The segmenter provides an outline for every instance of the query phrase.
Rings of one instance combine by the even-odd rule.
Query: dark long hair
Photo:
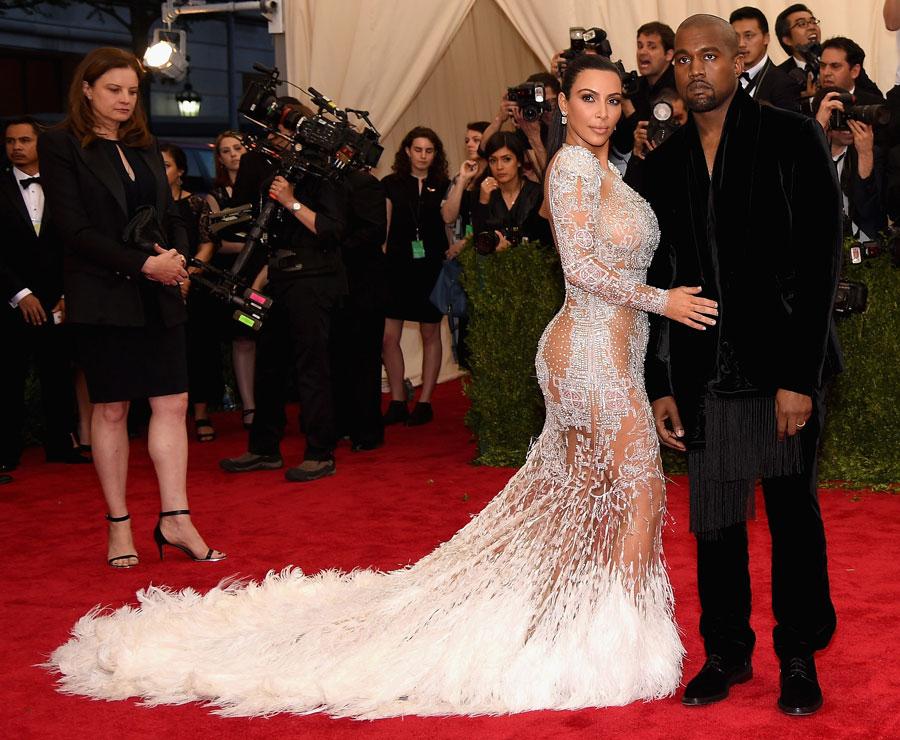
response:
[[[520,179],[524,178],[524,167],[527,151],[521,137],[515,131],[496,131],[482,146],[485,161],[489,160],[490,156],[504,147],[509,149],[516,157],[518,161],[518,175]],[[477,192],[481,184],[491,173],[489,163],[472,187]]]
[[[219,148],[222,141],[226,138],[234,138],[244,146],[243,136],[240,132],[233,130],[225,130],[216,137],[214,144],[214,156],[215,170],[214,187],[219,188],[229,187],[233,185],[229,174],[221,160],[219,153]]]
[[[449,181],[448,164],[443,144],[436,132],[429,128],[420,126],[414,128],[406,134],[397,150],[392,168],[393,172],[404,175],[411,175],[411,164],[409,156],[406,151],[416,138],[427,138],[435,148],[434,158],[428,172],[428,177],[434,179],[445,182]]]
[[[581,72],[587,70],[596,70],[612,72],[621,78],[621,73],[617,66],[605,57],[591,54],[581,54],[567,64],[561,83],[561,92],[569,99],[576,79]],[[566,125],[562,123],[561,107],[557,106],[552,119],[549,131],[547,146],[547,158],[548,164],[554,155],[562,146],[566,138]]]
[[[134,54],[114,47],[100,47],[88,53],[79,64],[74,73],[69,90],[67,115],[61,126],[67,129],[81,141],[82,146],[86,146],[98,138],[94,131],[95,117],[91,105],[83,91],[83,83],[94,84],[96,80],[111,69],[129,68],[134,71],[140,84],[145,74],[141,63]],[[143,104],[142,97],[139,92],[132,116],[119,126],[119,139],[124,145],[144,148],[150,146],[153,140],[149,130]]]

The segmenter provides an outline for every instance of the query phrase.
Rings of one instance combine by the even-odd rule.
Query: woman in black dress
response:
[[[441,141],[435,132],[428,128],[416,127],[405,136],[396,154],[392,173],[383,179],[388,208],[387,269],[390,297],[386,315],[383,354],[392,399],[384,420],[385,424],[404,422],[410,426],[428,423],[432,418],[431,397],[438,378],[442,357],[440,326],[442,315],[431,303],[429,297],[438,277],[448,244],[446,229],[441,213],[441,204],[449,183],[447,162]],[[405,369],[400,343],[403,324],[406,320],[419,322],[423,346],[422,386],[419,401],[410,415],[406,405],[404,381]]]
[[[233,311],[229,309],[221,314],[224,325],[224,335],[231,338],[234,377],[241,403],[244,427],[249,429],[252,424],[255,410],[255,396],[254,391],[256,351],[256,333],[232,319]],[[239,204],[233,201],[233,190],[242,158],[247,151],[240,132],[227,130],[218,135],[214,143],[216,174],[214,185],[207,197],[212,213]],[[245,243],[241,240],[235,240],[235,235],[227,229],[222,237],[216,240],[216,252],[212,264],[221,269],[230,270]],[[261,289],[266,276],[258,274],[253,284],[254,288]]]
[[[188,243],[183,223],[174,206],[159,150],[148,130],[140,99],[141,64],[133,54],[114,48],[98,48],[88,54],[75,71],[70,91],[67,117],[59,127],[42,135],[39,146],[45,195],[56,216],[66,252],[65,283],[68,316],[94,408],[92,420],[93,458],[108,509],[109,533],[107,560],[112,567],[127,568],[138,564],[126,503],[129,442],[126,423],[129,404],[132,399],[148,398],[151,406],[148,445],[160,487],[161,514],[153,535],[162,557],[164,545],[175,546],[197,561],[223,560],[225,554],[208,547],[191,522],[186,493],[187,440],[186,436],[187,376],[184,322],[187,314],[178,285],[187,278],[185,266]],[[153,256],[125,242],[122,233],[139,208],[153,206],[166,239],[166,247],[156,244]]]
[[[181,292],[186,302],[188,315],[187,328],[188,393],[193,412],[196,438],[200,443],[215,440],[216,433],[209,416],[209,404],[221,402],[224,390],[220,344],[221,318],[223,303],[213,297],[201,287],[194,288],[190,279],[182,281]],[[215,252],[208,221],[209,204],[203,195],[190,193],[183,188],[183,179],[187,172],[187,159],[181,148],[174,144],[164,143],[160,147],[167,179],[175,205],[185,225],[190,256],[201,262],[209,262]],[[188,267],[189,276],[201,272],[199,267]]]
[[[477,240],[479,234],[492,233],[497,237],[497,252],[510,247],[509,236],[517,243],[526,240],[535,241],[547,246],[553,244],[549,223],[540,213],[543,200],[543,189],[541,185],[527,178],[523,172],[527,150],[521,138],[515,132],[501,131],[492,135],[482,147],[489,166],[477,184],[478,196],[473,199],[471,215],[473,227]]]

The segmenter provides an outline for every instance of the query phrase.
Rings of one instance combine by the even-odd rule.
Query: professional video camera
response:
[[[674,131],[678,129],[681,125],[674,117],[674,113],[673,106],[667,100],[659,100],[652,106],[651,115],[647,129],[647,140],[657,146],[663,143]]]
[[[539,83],[527,82],[515,87],[511,87],[507,89],[506,99],[519,107],[523,118],[527,121],[537,121],[544,112],[552,110],[552,107],[545,97],[545,86]]]
[[[483,255],[493,254],[496,250],[500,242],[500,238],[496,232],[492,230],[485,230],[475,235],[474,240],[474,247],[477,253]],[[519,226],[513,225],[498,229],[512,246],[517,246],[523,239]]]
[[[339,180],[349,171],[376,166],[383,150],[379,142],[380,135],[368,117],[368,111],[338,108],[335,103],[313,88],[297,88],[308,95],[317,112],[311,116],[291,104],[280,102],[275,92],[280,82],[278,69],[255,64],[254,69],[264,74],[266,78],[250,83],[238,109],[243,116],[263,129],[263,134],[246,139],[247,148],[260,153],[276,166],[276,174],[295,185],[303,181]],[[267,240],[267,229],[280,204],[270,198],[265,203],[256,219],[248,229],[244,246],[229,272],[218,270],[203,263],[195,264],[211,275],[198,281],[214,295],[233,303],[240,302],[245,318],[234,314],[237,320],[258,329],[272,303],[270,299],[250,289],[243,271],[256,249]],[[221,219],[246,220],[246,214],[238,209],[231,209],[228,213],[220,212]],[[359,131],[347,114],[352,113],[363,126]],[[272,143],[280,139],[284,144],[280,146]]]
[[[854,120],[870,125],[884,126],[891,121],[891,110],[884,104],[855,105],[853,94],[848,93],[838,95],[835,99],[843,103],[844,110],[833,110],[828,124],[832,130],[850,130],[847,121]]]
[[[561,53],[562,60],[557,64],[557,75],[562,78],[567,62],[582,54],[592,52],[611,61],[612,51],[606,30],[596,27],[586,29],[582,27],[569,27],[570,47]],[[638,89],[639,77],[637,71],[626,71],[624,64],[620,60],[615,63],[622,76],[623,94],[628,97],[634,94]]]

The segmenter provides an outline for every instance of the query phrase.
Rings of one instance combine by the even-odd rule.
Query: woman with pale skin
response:
[[[103,47],[88,54],[78,67],[70,90],[68,116],[60,126],[44,135],[40,142],[45,191],[67,246],[67,313],[94,407],[92,418],[93,459],[108,510],[109,530],[107,561],[114,568],[128,568],[139,564],[126,501],[129,443],[126,420],[131,399],[148,398],[151,409],[147,445],[159,483],[161,514],[153,535],[162,557],[164,546],[176,547],[195,560],[216,561],[226,556],[208,546],[191,521],[186,490],[187,444],[185,423],[187,378],[184,331],[185,309],[179,286],[188,278],[186,263],[187,241],[183,224],[173,204],[157,145],[149,133],[140,101],[141,63],[130,53]],[[124,226],[140,208],[153,205],[172,246],[156,245],[153,257],[120,241]]]
[[[431,396],[437,383],[442,357],[440,326],[442,315],[431,303],[429,297],[439,274],[448,245],[445,224],[441,214],[441,203],[448,184],[447,165],[442,142],[432,130],[419,126],[406,134],[396,155],[392,173],[384,178],[388,224],[385,249],[390,299],[387,306],[382,356],[388,378],[392,399],[384,418],[384,424],[404,423],[412,427],[432,421]],[[411,413],[406,406],[405,367],[400,342],[403,324],[406,320],[418,322],[423,345],[422,385],[419,399]]]
[[[215,325],[217,317],[215,298],[193,291],[190,277],[179,286],[188,308],[188,346],[189,398],[193,412],[196,439],[200,442],[209,442],[215,439],[216,433],[209,416],[209,404],[222,398],[222,375],[219,343]],[[207,199],[200,195],[195,195],[184,189],[183,180],[186,173],[187,161],[184,152],[174,144],[166,144],[160,147],[167,178],[175,205],[186,225],[192,257],[200,262],[209,263],[215,251],[206,220],[209,207]],[[187,269],[189,277],[200,273],[201,267],[191,266]]]
[[[448,260],[456,257],[462,250],[465,244],[465,228],[470,222],[470,203],[464,204],[465,199],[473,192],[473,185],[485,170],[486,162],[478,154],[483,138],[483,132],[488,126],[488,122],[472,122],[467,128],[464,140],[466,159],[461,163],[458,174],[454,177],[441,206],[441,215],[448,228],[448,234],[451,244],[446,253]]]
[[[216,177],[213,188],[207,197],[212,213],[217,212],[232,205],[230,201],[242,156],[247,150],[238,132],[226,131],[217,137],[214,145],[216,160]],[[232,360],[235,380],[242,407],[242,417],[245,428],[249,428],[252,424],[255,407],[254,385],[255,377],[256,344],[253,338],[242,333],[239,327],[234,326],[232,341]],[[215,262],[218,267],[228,269],[244,246],[243,242],[224,239],[219,242]],[[266,279],[266,268],[253,280],[253,287],[260,288]]]

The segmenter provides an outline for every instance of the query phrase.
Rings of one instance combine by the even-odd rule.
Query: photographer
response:
[[[281,468],[280,442],[284,431],[289,376],[293,371],[302,411],[302,427],[307,438],[302,464],[286,470],[285,479],[295,482],[307,482],[335,473],[334,452],[336,436],[329,347],[333,314],[341,297],[346,294],[346,280],[338,246],[345,230],[344,195],[340,187],[328,180],[307,176],[295,184],[278,175],[265,184],[268,197],[282,205],[269,229],[268,293],[274,302],[258,338],[255,393],[256,411],[249,436],[248,452],[238,457],[222,460],[219,465],[229,473]],[[249,153],[242,158],[241,173],[248,158]],[[242,177],[240,173],[235,188],[236,193]]]
[[[560,87],[559,81],[555,76],[545,72],[539,72],[529,76],[524,83],[508,90],[501,100],[498,112],[491,123],[482,133],[482,142],[486,141],[501,130],[504,123],[511,121],[525,149],[530,176],[536,181],[541,181],[547,164],[546,144],[550,122],[556,108]],[[516,99],[519,95],[527,99],[526,105]],[[484,151],[480,148],[479,155],[484,158]]]
[[[767,51],[770,39],[768,21],[762,11],[754,7],[744,6],[732,12],[728,20],[739,37],[739,49],[743,57],[744,71],[741,75],[740,83],[746,93],[757,102],[800,113],[800,85],[770,60]]]
[[[672,132],[686,123],[688,119],[688,113],[684,101],[673,88],[663,88],[652,102],[651,115],[651,121],[640,121],[634,132],[634,146],[632,152],[633,156],[643,159],[666,139]],[[660,109],[660,103],[666,104]]]
[[[483,251],[483,245],[490,241],[497,251],[502,251],[525,239],[548,245],[552,243],[549,224],[539,213],[543,198],[543,187],[524,177],[523,166],[525,150],[519,138],[512,132],[498,132],[489,139],[483,149],[489,167],[478,186],[478,199],[473,203],[472,218],[477,250]]]
[[[471,230],[471,204],[475,181],[485,172],[486,162],[480,155],[484,131],[490,127],[486,120],[468,123],[465,137],[466,159],[460,166],[459,172],[452,180],[445,197],[441,204],[441,215],[448,228],[448,233],[452,242],[446,253],[447,259],[452,259],[461,252],[467,235]]]
[[[834,128],[836,111],[843,113],[846,108],[837,96],[848,93],[846,89],[838,87],[824,87],[817,92],[812,101],[816,119],[825,131],[841,185],[845,234],[864,241],[877,237],[878,233],[887,227],[887,222],[882,191],[883,151],[875,142],[873,126],[856,120],[845,119],[846,130]]]
[[[651,120],[652,103],[664,88],[675,89],[674,73],[671,64],[674,51],[674,32],[669,26],[658,21],[642,24],[637,30],[636,47],[636,61],[639,74],[637,90],[623,101],[622,116],[612,137],[613,146],[622,154],[632,150],[633,146],[634,133],[639,123]]]

